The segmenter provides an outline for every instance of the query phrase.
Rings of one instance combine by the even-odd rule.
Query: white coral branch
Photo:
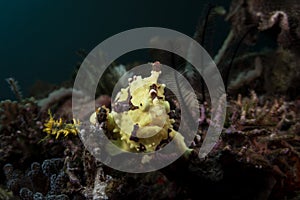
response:
[[[240,88],[244,85],[251,82],[252,81],[257,78],[261,76],[263,68],[260,57],[256,57],[255,62],[255,69],[251,70],[247,72],[240,73],[235,80],[231,81],[228,88],[230,90],[235,90]]]

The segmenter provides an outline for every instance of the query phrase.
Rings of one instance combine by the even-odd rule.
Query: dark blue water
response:
[[[79,58],[75,52],[80,49],[91,50],[101,42],[107,38],[122,31],[133,28],[151,26],[170,28],[192,36],[204,6],[210,1],[198,1],[194,0],[184,1],[144,1],[140,0],[122,1],[101,1],[97,0],[83,1],[76,0],[50,1],[17,0],[15,1],[0,1],[0,42],[1,46],[0,53],[1,62],[0,85],[0,99],[14,98],[4,78],[14,77],[19,83],[25,95],[28,94],[28,88],[37,80],[41,80],[52,83],[59,83],[70,78],[73,71]]]

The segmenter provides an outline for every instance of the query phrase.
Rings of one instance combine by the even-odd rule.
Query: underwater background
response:
[[[137,1],[81,1],[77,0],[53,1],[16,1],[0,1],[0,57],[1,61],[0,86],[0,200],[30,200],[175,199],[203,199],[300,200],[300,4],[297,0],[239,0]],[[216,65],[225,86],[216,84],[218,75],[209,61],[202,71],[216,87],[213,93],[199,73],[198,69],[182,57],[168,51],[156,49],[146,49],[133,51],[119,57],[106,69],[99,81],[95,75],[102,66],[103,52],[89,53],[102,41],[123,31],[143,27],[160,27],[176,30],[191,37],[205,49]],[[194,55],[193,46],[189,44],[182,45],[181,40],[170,41],[159,37],[152,37],[149,42],[153,45],[161,44],[166,47],[184,52],[193,61],[202,62],[203,55]],[[144,63],[145,74],[132,70]],[[212,147],[208,154],[201,154],[204,145]],[[128,173],[133,169],[140,172],[146,172],[148,168],[155,169],[148,173]],[[170,66],[182,76],[165,69],[163,65]],[[72,85],[82,76],[79,89]],[[169,164],[156,169],[155,162]],[[171,153],[163,152],[172,143]],[[221,94],[214,102],[212,94]],[[141,157],[124,157],[127,153]],[[80,71],[81,64],[88,67]],[[94,95],[89,98],[89,91]]]
[[[83,49],[88,52],[104,40],[120,32],[134,28],[152,26],[163,27],[173,29],[188,35],[192,36],[195,30],[200,17],[202,17],[201,12],[211,1],[198,1],[194,0],[184,1],[143,1],[133,0],[129,2],[121,1],[98,1],[94,0],[87,2],[75,0],[76,1],[43,1],[39,2],[33,1],[14,1],[0,1],[1,21],[1,27],[0,38],[1,48],[0,57],[2,62],[0,78],[1,82],[0,87],[1,92],[0,99],[13,98],[13,94],[9,90],[5,82],[6,78],[13,77],[19,82],[25,96],[29,95],[31,86],[38,80],[48,83],[55,84],[60,83],[71,78],[77,63],[80,59],[76,53],[78,50]],[[221,30],[226,29],[226,25],[222,20],[216,29],[215,46],[218,47],[226,35]]]

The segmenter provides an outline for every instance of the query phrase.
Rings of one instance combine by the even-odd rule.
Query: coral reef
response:
[[[257,0],[253,1],[247,0],[236,0],[231,2],[231,7],[226,18],[231,24],[231,32],[227,35],[232,35],[230,41],[223,47],[229,52],[234,44],[234,40],[238,40],[241,35],[245,36],[240,39],[239,47],[243,42],[247,47],[256,45],[256,53],[248,52],[240,53],[236,59],[238,61],[232,63],[234,71],[227,68],[227,75],[224,79],[231,79],[228,88],[230,92],[237,93],[242,92],[242,86],[249,86],[259,93],[266,93],[271,94],[278,93],[287,95],[293,98],[297,97],[296,87],[292,82],[299,82],[300,76],[296,67],[299,62],[299,47],[300,41],[299,22],[300,18],[298,10],[300,4],[295,1],[282,2],[280,1],[265,1]],[[276,48],[266,50],[268,43],[272,43]],[[261,60],[262,66],[258,68],[257,59]],[[262,42],[267,39],[269,42]],[[243,71],[244,75],[240,72]]]
[[[271,173],[274,183],[274,187],[269,188],[268,194],[273,198],[283,198],[278,190],[288,193],[294,193],[291,191],[299,191],[300,162],[299,141],[299,108],[297,108],[297,102],[288,102],[281,98],[272,100],[264,99],[259,99],[254,92],[251,92],[251,98],[242,98],[239,96],[238,100],[232,102],[232,107],[228,113],[228,126],[222,135],[222,141],[218,144],[218,148],[222,148],[225,155],[224,161],[228,161],[229,157],[234,157],[236,161],[246,166],[247,165],[265,172],[266,173]]]
[[[76,120],[72,123],[66,123],[70,118],[63,118],[67,121],[54,119],[52,115],[48,116],[41,105],[39,107],[39,101],[32,98],[25,98],[18,102],[7,100],[0,102],[1,109],[0,110],[0,124],[1,140],[0,145],[1,153],[0,166],[4,172],[0,173],[1,179],[0,183],[3,199],[91,199],[95,194],[104,195],[103,190],[93,192],[94,188],[94,181],[99,185],[106,185],[106,175],[100,182],[96,182],[94,170],[101,167],[90,154],[83,150],[83,146],[80,140],[76,135],[78,130],[74,126],[78,124]],[[52,106],[59,105],[55,110],[59,111],[60,106],[65,106],[59,102],[67,100],[64,98],[53,98],[52,94],[46,102],[53,102]],[[73,137],[69,137],[64,133],[72,133]],[[68,137],[59,137],[59,132]],[[53,137],[51,137],[53,133],[57,133]],[[6,185],[8,192],[3,186]]]
[[[50,91],[41,95],[39,99],[23,97],[16,81],[12,78],[6,79],[18,101],[5,100],[0,102],[0,189],[0,199],[34,200],[77,199],[222,199],[300,199],[300,105],[299,92],[300,74],[298,69],[300,32],[299,25],[299,3],[295,0],[287,2],[276,0],[233,0],[225,19],[230,23],[231,29],[221,48],[213,57],[223,74],[229,95],[220,99],[219,106],[227,99],[227,108],[226,119],[220,138],[210,153],[203,160],[197,156],[207,135],[208,127],[220,119],[218,114],[212,119],[212,109],[202,81],[195,73],[191,65],[167,52],[156,50],[150,51],[154,58],[179,70],[185,75],[195,89],[200,103],[200,111],[198,131],[192,143],[187,147],[183,142],[183,137],[177,131],[181,121],[183,105],[179,105],[178,101],[163,82],[158,82],[160,71],[158,62],[152,64],[153,69],[150,77],[133,76],[127,87],[121,89],[112,103],[110,95],[114,85],[126,71],[125,65],[112,65],[105,73],[100,81],[95,102],[95,113],[86,113],[79,119],[90,119],[91,123],[79,123],[72,115],[72,109],[83,111],[95,101],[83,97],[80,107],[72,107],[72,95],[85,96],[79,91],[75,91],[71,88],[46,86]],[[157,151],[173,139],[175,134],[181,136],[177,144],[186,154],[168,166],[158,171],[142,174],[133,174],[121,172],[108,167],[94,158],[109,150],[99,148],[99,144],[107,137],[123,150],[135,153]],[[224,8],[214,6],[209,9],[202,27],[206,28],[216,15],[225,16]],[[189,46],[180,46],[180,39],[173,44],[154,37],[152,43],[163,42],[194,56]],[[198,28],[194,38],[205,45],[205,31]],[[253,51],[250,46],[255,45],[266,38],[274,45],[265,50],[266,43],[262,43]],[[99,83],[94,79],[93,70],[84,72],[90,83]],[[141,165],[145,162],[151,162],[151,158],[142,160],[130,160],[130,163]],[[115,156],[119,156],[120,151],[105,155],[108,163]],[[86,142],[90,144],[89,148],[83,146]],[[92,62],[85,59],[84,64]],[[86,53],[79,53],[85,58]],[[49,109],[53,114],[47,114]],[[124,166],[129,163],[119,163]]]
[[[161,198],[185,198],[196,199],[200,197],[206,197],[217,198],[221,197],[240,199],[268,199],[296,198],[299,191],[300,170],[299,141],[300,130],[299,117],[300,105],[299,101],[288,101],[283,98],[277,98],[258,95],[252,91],[249,97],[243,97],[239,95],[237,99],[229,101],[226,122],[220,140],[209,155],[201,161],[198,157],[198,151],[205,137],[208,125],[214,120],[210,120],[210,106],[208,102],[200,106],[199,129],[198,133],[190,147],[193,151],[186,157],[181,158],[169,166],[159,171],[147,174],[135,175],[123,173],[110,169],[98,162],[82,144],[78,137],[60,137],[56,139],[52,138],[40,142],[45,136],[43,124],[49,119],[47,113],[39,114],[40,109],[34,99],[24,99],[20,102],[1,101],[3,115],[1,131],[1,145],[7,145],[2,147],[1,167],[3,168],[1,187],[6,187],[11,193],[4,191],[5,198],[34,199],[92,199],[96,197],[100,199]],[[82,124],[80,129],[93,136],[100,136],[92,133],[98,131],[101,126],[100,124],[92,125]],[[94,155],[101,154],[102,149],[97,149],[98,144],[95,144]],[[89,138],[90,142],[101,142],[101,138]],[[103,115],[99,112],[98,119],[102,119]],[[174,117],[176,126],[178,117]],[[199,188],[203,191],[199,195]],[[22,147],[22,151],[17,151]]]
[[[226,17],[232,22],[235,33],[239,33],[243,32],[249,28],[250,26],[254,26],[258,28],[258,31],[264,31],[269,30],[277,26],[278,29],[273,29],[273,33],[277,36],[277,42],[282,46],[288,48],[298,51],[300,35],[299,26],[298,27],[300,16],[298,11],[299,9],[299,3],[295,0],[291,0],[287,2],[283,2],[278,0],[274,1],[270,0],[257,0],[253,1],[249,0],[234,0],[231,5],[230,14]],[[253,31],[252,38],[252,42],[257,36],[257,32]]]
[[[228,90],[231,94],[242,93],[247,94],[242,90],[248,87],[249,88],[256,91],[259,94],[265,94],[269,95],[274,94],[283,94],[291,98],[297,98],[298,96],[297,87],[298,89],[298,81],[300,77],[299,73],[297,69],[297,63],[299,62],[299,58],[295,54],[288,50],[284,50],[283,48],[279,48],[274,51],[269,51],[263,52],[259,54],[249,54],[241,58],[237,59],[234,64],[234,68],[231,72],[229,85],[228,86]]]
[[[111,179],[110,176],[105,176],[101,164],[96,162],[94,158],[87,152],[82,150],[82,147],[69,143],[64,152],[64,157],[60,158],[53,158],[44,160],[41,164],[38,162],[33,162],[29,170],[14,169],[14,166],[10,164],[6,164],[3,169],[6,179],[7,188],[12,191],[15,197],[19,197],[21,199],[43,199],[47,200],[54,199],[91,199],[97,195],[104,199],[105,195],[103,189],[99,189],[99,185],[104,188]]]
[[[1,119],[0,120],[1,125],[0,129],[1,133],[0,135],[1,141],[1,155],[0,162],[2,167],[7,160],[14,160],[19,163],[25,162],[29,157],[33,157],[38,156],[38,153],[34,153],[31,149],[39,148],[40,146],[39,141],[43,138],[41,133],[43,128],[42,122],[39,117],[39,109],[37,105],[33,99],[26,99],[21,102],[15,102],[8,100],[2,101],[0,104],[1,109],[0,112]]]

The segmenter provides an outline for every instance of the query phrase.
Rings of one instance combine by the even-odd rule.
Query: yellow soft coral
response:
[[[81,124],[80,123],[78,120],[74,119],[73,118],[73,123],[67,123],[62,120],[62,118],[60,118],[57,120],[54,119],[52,115],[50,110],[48,111],[49,117],[49,119],[44,123],[44,127],[46,127],[42,130],[45,132],[50,136],[51,135],[55,135],[55,137],[57,140],[62,133],[64,136],[65,137],[69,135],[70,134],[77,135],[78,133],[77,126]]]

